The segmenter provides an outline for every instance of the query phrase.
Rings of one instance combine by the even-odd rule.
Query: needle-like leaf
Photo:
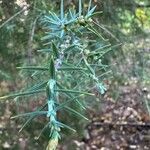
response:
[[[37,117],[37,115],[34,115],[32,116],[28,119],[27,120],[20,129],[19,132],[21,132],[33,119]],[[45,103],[45,104],[36,110],[36,111],[40,111],[46,107],[47,103]]]
[[[64,89],[58,89],[55,91],[59,92],[70,93],[78,94],[82,94],[91,96],[95,96],[94,95],[93,93],[89,93],[81,91],[70,90]]]
[[[8,99],[17,97],[18,96],[26,96],[39,93],[45,92],[44,88],[43,90],[42,88],[41,90],[29,91],[18,93],[8,95],[1,97],[0,96],[0,100]]]
[[[73,101],[74,101],[80,97],[84,95],[85,94],[81,94],[81,95],[74,97],[68,100],[63,103],[59,104],[56,108],[56,112],[57,111],[61,109],[68,104]],[[83,107],[83,106],[82,105],[82,107]],[[85,107],[84,108],[85,110]]]
[[[67,106],[64,107],[67,108],[63,110],[68,110],[73,113],[76,114],[76,115],[81,117],[85,119],[86,120],[90,120],[78,112],[71,108]]]
[[[83,15],[82,14],[82,0],[79,0],[79,16]]]
[[[48,122],[41,131],[37,138],[36,139],[38,140],[44,131],[49,127],[50,123],[51,122]]]
[[[75,67],[62,67],[57,70],[66,71],[74,71],[85,70],[83,71],[87,70],[85,68]]]
[[[53,57],[51,57],[49,70],[50,76],[51,79],[55,79],[55,68],[54,61]]]
[[[21,69],[30,70],[36,71],[35,70],[43,71],[47,71],[49,69],[47,67],[35,66],[25,66],[21,67],[17,67],[17,69]]]
[[[57,48],[54,42],[52,42],[51,48],[52,48],[54,56],[57,58],[59,58],[59,53]]]
[[[65,19],[64,18],[64,0],[61,0],[61,20]]]
[[[21,114],[11,117],[11,119],[13,119],[21,117],[36,116],[35,115],[37,116],[42,115],[46,115],[47,113],[47,111],[34,111],[36,112],[32,112]]]
[[[70,130],[74,132],[76,132],[76,130],[75,130],[69,126],[63,123],[56,121],[56,124],[60,127],[64,128],[64,127],[69,129]]]
[[[88,13],[89,13],[91,6],[92,0],[89,1],[88,9]]]

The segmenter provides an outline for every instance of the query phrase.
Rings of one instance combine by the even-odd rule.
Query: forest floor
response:
[[[134,84],[132,83],[131,85],[127,85],[120,87],[120,96],[118,97],[118,101],[114,101],[107,95],[104,99],[102,103],[102,108],[99,113],[91,112],[90,113],[91,123],[89,123],[86,127],[86,133],[84,137],[81,141],[74,141],[78,148],[78,150],[133,150],[149,150],[150,148],[150,115],[149,115],[147,110],[146,109],[146,97],[144,100],[144,96],[149,98],[148,90],[145,88],[141,89],[138,85],[139,84]]]

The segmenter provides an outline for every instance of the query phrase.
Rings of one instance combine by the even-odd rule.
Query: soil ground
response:
[[[118,99],[118,101],[113,101],[108,95],[104,97],[105,101],[104,99],[102,103],[102,108],[100,112],[96,113],[94,112],[90,112],[92,122],[87,125],[85,134],[84,138],[80,141],[75,141],[76,144],[79,150],[135,150],[149,150],[150,148],[150,116],[145,108],[144,97],[147,96],[148,92],[146,88],[144,89],[140,89],[138,85],[139,84],[131,84],[133,85],[128,85],[121,87],[120,88],[120,95]]]

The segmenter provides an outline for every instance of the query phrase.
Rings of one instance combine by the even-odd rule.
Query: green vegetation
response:
[[[8,2],[8,0],[0,1],[0,59],[1,63],[0,70],[1,103],[5,103],[4,99],[10,102],[14,98],[16,105],[13,115],[16,114],[13,118],[27,119],[23,126],[18,128],[20,132],[25,128],[37,138],[43,135],[48,138],[49,142],[47,150],[55,150],[59,139],[67,140],[67,133],[79,132],[87,122],[86,108],[95,110],[95,112],[99,110],[97,94],[102,99],[107,89],[113,99],[118,101],[119,93],[119,86],[136,80],[141,88],[149,88],[149,55],[147,51],[149,51],[149,46],[150,10],[149,1],[143,0],[128,0],[123,2],[119,0],[107,0],[103,1],[91,0],[78,1],[70,0],[66,1],[60,0],[53,1],[45,0],[36,0],[24,1],[20,0]],[[34,131],[35,127],[31,128],[34,121],[38,123],[38,134],[34,135]],[[149,102],[147,98],[143,97],[146,108],[149,112]],[[43,115],[48,117],[43,121],[37,121],[40,115],[41,119]],[[25,107],[22,112],[16,110],[21,106]],[[30,105],[36,101],[37,105],[30,108]],[[18,90],[19,88],[21,92],[13,92]],[[83,132],[79,133],[82,137]],[[5,110],[3,107],[2,114]],[[69,137],[73,138],[74,134]],[[42,129],[41,134],[39,130]]]

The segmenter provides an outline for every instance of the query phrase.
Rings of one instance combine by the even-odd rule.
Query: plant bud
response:
[[[49,142],[47,146],[46,150],[56,150],[58,143],[58,138],[54,138],[54,139],[49,140]]]

